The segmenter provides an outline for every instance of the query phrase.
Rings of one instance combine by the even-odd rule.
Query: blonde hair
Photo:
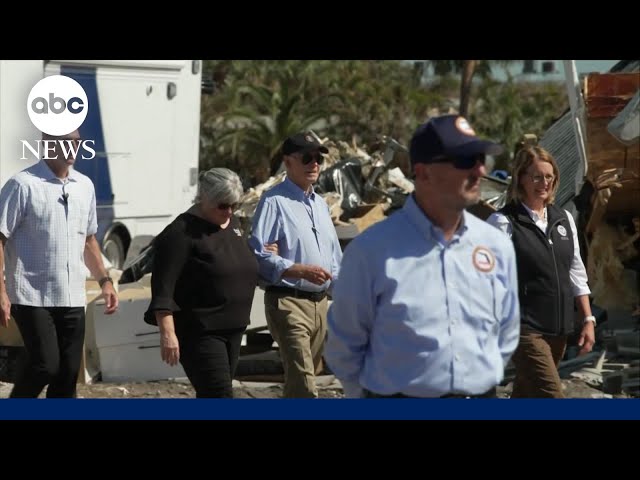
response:
[[[513,164],[512,179],[507,192],[507,196],[510,201],[516,200],[523,201],[525,194],[524,190],[521,185],[521,179],[535,159],[536,160],[551,164],[553,168],[554,178],[546,204],[554,203],[556,193],[559,185],[559,170],[557,164],[551,154],[540,146],[528,145],[530,146],[524,146],[516,153]]]

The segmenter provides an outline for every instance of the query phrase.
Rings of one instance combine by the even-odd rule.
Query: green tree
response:
[[[550,82],[516,82],[510,77],[506,82],[500,82],[490,79],[483,82],[478,88],[471,121],[478,133],[500,142],[506,146],[506,151],[497,161],[496,168],[507,169],[516,145],[524,133],[532,133],[540,137],[551,125],[568,107],[568,102],[563,84]]]
[[[459,104],[458,111],[460,115],[468,117],[471,100],[472,84],[473,79],[476,74],[483,80],[491,78],[493,69],[499,66],[503,67],[515,61],[516,60],[431,60],[429,61],[433,66],[436,75],[443,75],[460,74],[460,85]]]
[[[320,136],[356,143],[370,151],[375,150],[382,136],[390,136],[406,145],[416,126],[431,115],[455,109],[463,91],[461,73],[466,72],[468,115],[478,133],[506,144],[511,151],[522,134],[529,132],[541,135],[553,119],[558,117],[566,107],[567,101],[561,84],[521,84],[513,81],[499,82],[492,78],[491,69],[511,61],[438,61],[437,71],[442,73],[426,85],[421,81],[425,65],[399,61],[331,61],[327,60],[249,61],[209,60],[204,62],[206,75],[214,83],[214,93],[202,97],[201,134],[201,167],[226,166],[239,172],[253,184],[264,181],[268,175],[273,157],[283,139],[292,133],[312,127]],[[507,153],[502,160],[505,165],[511,156]]]
[[[245,171],[250,171],[257,182],[268,172],[269,163],[283,138],[293,132],[312,127],[320,134],[334,138],[355,140],[361,145],[373,144],[384,135],[389,135],[401,141],[408,141],[408,137],[417,124],[426,118],[428,107],[444,102],[436,93],[421,86],[419,77],[411,65],[397,61],[206,61],[205,66],[215,85],[215,93],[203,99],[201,130],[202,167],[207,168],[212,165],[233,165]]]
[[[218,100],[224,99],[225,106],[207,121],[209,163],[220,163],[220,157],[225,156],[240,166],[246,175],[262,181],[268,177],[272,161],[283,139],[292,134],[316,126],[324,126],[342,95],[331,90],[320,96],[312,95],[311,83],[314,75],[314,66],[309,62],[284,62],[280,64],[261,62],[245,62],[234,72],[231,83],[228,72],[224,79],[225,88]]]

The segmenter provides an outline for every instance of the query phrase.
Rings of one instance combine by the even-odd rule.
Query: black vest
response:
[[[521,322],[543,333],[554,335],[573,334],[574,326],[574,300],[569,273],[574,253],[573,233],[565,211],[553,205],[547,205],[547,215],[548,225],[546,235],[537,227],[522,204],[511,202],[500,210],[510,221],[513,233],[512,238],[516,253],[521,313]]]

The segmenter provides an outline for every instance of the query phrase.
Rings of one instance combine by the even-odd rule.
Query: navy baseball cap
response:
[[[307,132],[302,132],[288,137],[283,143],[281,151],[285,155],[290,155],[297,152],[307,152],[317,150],[324,154],[328,153],[328,149],[319,142],[316,139],[313,135]]]
[[[498,155],[505,150],[502,146],[490,141],[479,139],[466,119],[458,114],[435,117],[418,127],[411,138],[409,152],[412,166],[418,163],[431,163],[443,157],[464,158],[472,157],[480,154],[491,155]]]

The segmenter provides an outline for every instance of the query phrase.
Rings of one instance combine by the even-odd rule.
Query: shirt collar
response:
[[[314,200],[315,198],[315,191],[313,185],[310,188],[311,190],[309,194],[308,194],[297,185],[288,178],[290,177],[285,177],[283,182],[287,189],[296,196],[299,200],[303,200],[308,197],[309,199]]]
[[[543,216],[541,219],[539,216],[536,212],[531,209],[523,202],[521,202],[522,205],[528,213],[532,220],[535,222],[542,220],[542,221],[546,221],[548,217],[547,216],[547,208],[545,205],[543,212]]]
[[[43,180],[48,181],[55,179],[64,182],[64,180],[59,179],[50,168],[43,158],[41,159],[37,165],[37,173]],[[75,171],[73,167],[70,167],[69,170],[67,180],[72,181],[77,181],[80,175]]]
[[[415,201],[414,194],[410,194],[406,200],[404,205],[403,210],[410,220],[416,227],[427,239],[439,241],[443,240],[442,230],[437,226],[432,223]],[[468,215],[472,215],[463,209],[461,224],[453,235],[451,242],[457,239],[462,241],[468,237],[463,236],[468,229]]]

